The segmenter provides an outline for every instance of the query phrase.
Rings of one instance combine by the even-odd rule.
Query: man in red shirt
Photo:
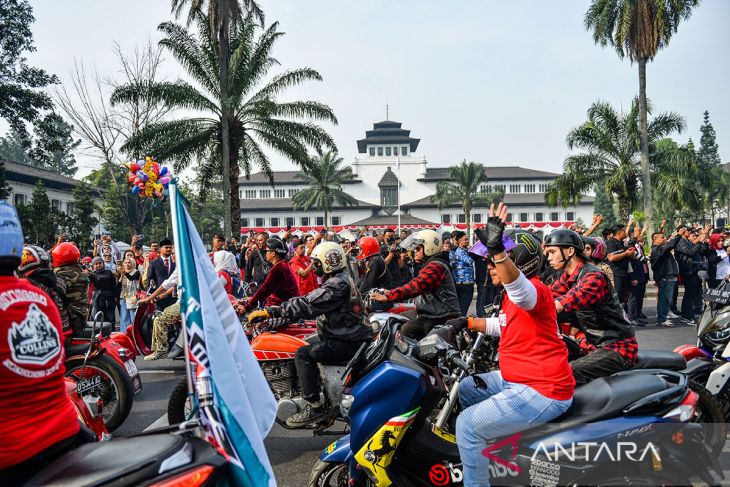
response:
[[[22,231],[15,209],[4,202],[0,202],[0,385],[0,410],[3,416],[0,425],[0,475],[3,485],[22,484],[45,466],[67,451],[94,438],[88,430],[80,426],[75,409],[65,390],[63,334],[60,314],[53,301],[48,295],[28,281],[18,279],[14,272],[20,264],[23,247]]]
[[[469,328],[500,337],[499,352],[500,370],[466,378],[460,383],[459,392],[460,403],[464,409],[457,419],[456,426],[457,445],[463,462],[464,486],[489,486],[489,459],[481,453],[488,440],[518,432],[534,425],[549,421],[567,411],[572,402],[575,383],[568,361],[568,353],[558,328],[555,309],[550,291],[537,277],[542,261],[542,254],[539,243],[530,233],[519,231],[512,236],[517,246],[506,254],[503,242],[504,225],[507,217],[507,207],[501,202],[495,211],[493,203],[485,231],[477,230],[477,235],[489,250],[489,272],[494,285],[505,287],[499,318],[469,318]]]
[[[300,296],[300,293],[296,279],[289,265],[284,259],[288,252],[287,248],[282,241],[276,238],[269,238],[266,243],[265,257],[271,267],[264,281],[251,298],[246,298],[238,301],[238,306],[247,312],[253,310],[260,301],[265,301],[265,307],[278,306],[283,302],[295,297]]]
[[[304,240],[297,240],[293,242],[294,254],[290,259],[289,264],[297,280],[301,295],[305,295],[312,291],[318,287],[316,275],[313,271],[314,264],[310,256],[306,255],[306,248]]]

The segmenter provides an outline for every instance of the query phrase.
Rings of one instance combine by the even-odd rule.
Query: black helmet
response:
[[[543,255],[539,241],[535,236],[524,230],[507,231],[507,233],[513,240],[518,245],[509,252],[511,258],[520,271],[528,278],[532,277],[538,273],[541,267],[543,259]]]
[[[573,247],[577,252],[582,254],[584,250],[584,242],[579,234],[573,230],[565,229],[559,229],[550,233],[544,240],[544,246],[547,247],[553,246],[554,247],[566,248]]]
[[[589,245],[593,248],[595,248],[597,243],[595,238],[593,237],[585,236],[581,235],[580,237],[585,247],[585,245]]]
[[[281,257],[285,257],[289,251],[286,246],[280,239],[274,238],[268,238],[266,245],[266,249],[269,250],[275,251],[277,255]]]

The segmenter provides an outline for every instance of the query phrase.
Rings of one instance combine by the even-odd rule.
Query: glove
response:
[[[271,316],[267,310],[255,310],[248,314],[247,319],[247,323],[253,323],[267,319]]]
[[[283,309],[279,306],[271,306],[264,309],[269,313],[269,317],[274,318],[278,318],[283,316]]]
[[[482,242],[487,247],[491,256],[493,256],[504,251],[505,249],[503,242],[503,235],[505,224],[499,217],[494,216],[487,218],[487,223],[485,227],[486,239]]]
[[[277,317],[275,318],[270,318],[268,322],[269,324],[269,329],[273,329],[274,330],[286,325],[288,322],[287,318],[281,317]]]
[[[459,317],[461,318],[457,318],[449,320],[445,322],[445,326],[449,326],[453,327],[457,332],[463,331],[462,330],[467,328],[468,323],[467,322],[467,318]]]

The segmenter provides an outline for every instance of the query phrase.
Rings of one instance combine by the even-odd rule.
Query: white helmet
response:
[[[346,266],[346,256],[345,252],[341,246],[334,242],[322,242],[313,249],[311,256],[315,263],[315,272],[317,267],[321,267],[323,273],[328,274],[343,270]]]
[[[402,246],[408,250],[415,250],[415,248],[421,245],[424,247],[424,253],[427,258],[439,254],[442,250],[442,241],[440,236],[434,230],[422,230],[413,234],[403,241]]]

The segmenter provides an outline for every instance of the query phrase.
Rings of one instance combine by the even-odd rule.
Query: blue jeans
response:
[[[136,309],[128,309],[125,302],[122,300],[120,307],[120,331],[122,332],[126,331],[127,326],[133,323],[136,315]]]
[[[518,432],[548,421],[563,414],[571,405],[573,399],[560,401],[545,397],[529,386],[505,381],[498,370],[477,376],[483,383],[478,387],[473,377],[466,378],[459,384],[459,396],[461,404],[464,409],[457,419],[456,426],[457,443],[463,465],[464,487],[489,486],[489,459],[481,453],[488,440]]]
[[[674,292],[677,285],[677,281],[662,280],[658,284],[657,309],[657,322],[660,323],[666,321],[668,313],[671,307]]]

